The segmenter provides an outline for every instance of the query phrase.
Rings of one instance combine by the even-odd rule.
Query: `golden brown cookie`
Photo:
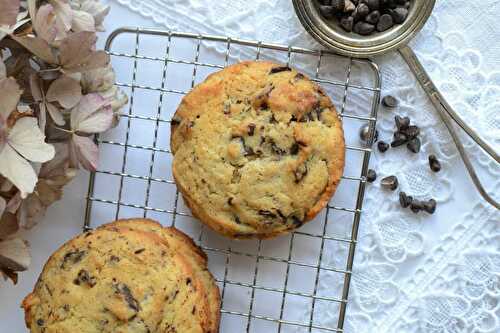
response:
[[[74,332],[90,333],[105,332],[163,333],[167,332],[212,333],[218,332],[220,304],[219,298],[214,296],[218,289],[206,267],[206,261],[192,258],[204,257],[202,252],[191,242],[184,243],[187,237],[178,231],[162,227],[152,221],[137,219],[112,223],[78,236],[66,243],[49,258],[32,293],[23,300],[27,326],[31,332],[57,333]],[[169,238],[165,234],[174,235]]]
[[[345,148],[342,124],[330,99],[319,86],[300,73],[288,67],[261,61],[237,63],[211,75],[184,97],[171,122],[171,150],[174,155],[173,174],[179,189],[194,215],[217,232],[235,238],[269,238],[292,230],[312,219],[327,205],[339,182],[344,168]]]

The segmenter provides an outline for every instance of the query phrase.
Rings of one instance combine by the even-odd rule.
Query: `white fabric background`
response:
[[[383,73],[383,91],[396,96],[403,102],[397,114],[408,114],[423,130],[424,143],[421,154],[412,157],[402,149],[390,151],[384,155],[376,152],[371,161],[372,167],[381,175],[397,174],[403,191],[425,197],[434,196],[438,202],[438,210],[434,216],[415,215],[400,209],[395,199],[390,199],[375,183],[368,188],[360,234],[345,332],[499,332],[500,326],[500,213],[483,204],[467,175],[444,127],[407,67],[397,54],[390,54],[376,59]],[[438,86],[455,109],[491,143],[500,149],[500,25],[500,1],[438,0],[434,14],[418,37],[411,43]],[[296,18],[290,1],[195,0],[111,0],[112,11],[106,22],[107,31],[102,37],[121,25],[157,26],[176,30],[224,35],[310,47],[319,47],[305,32]],[[80,231],[86,187],[86,176],[82,175],[68,187],[64,199],[50,210],[46,220],[26,234],[34,250],[34,263],[30,271],[22,275],[17,287],[0,287],[0,332],[25,332],[19,303],[31,288],[46,258],[60,244]],[[469,151],[489,191],[496,199],[500,200],[500,167],[471,145]],[[394,113],[381,108],[378,126],[382,138],[390,138]],[[426,156],[435,152],[443,161],[443,171],[436,175],[428,171]],[[339,281],[333,277],[319,285],[320,290],[331,288]],[[337,309],[321,309],[326,324]],[[332,266],[336,257],[332,256]]]

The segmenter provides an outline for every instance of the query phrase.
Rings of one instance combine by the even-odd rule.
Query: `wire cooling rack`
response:
[[[122,28],[113,32],[105,43],[117,75],[117,85],[129,94],[129,101],[118,127],[105,135],[97,138],[101,153],[100,168],[90,175],[84,230],[118,218],[143,216],[158,220],[164,225],[173,225],[192,236],[208,255],[210,269],[216,278],[222,294],[221,332],[343,332],[355,251],[372,144],[362,145],[358,139],[358,128],[367,122],[373,135],[380,96],[380,72],[372,61],[346,58],[327,52],[223,37],[135,28]],[[241,241],[226,239],[205,228],[193,218],[175,187],[171,171],[171,154],[169,148],[170,120],[181,98],[194,86],[211,73],[239,60],[252,58],[278,61],[297,68],[307,74],[327,91],[342,116],[346,135],[346,170],[336,194],[325,209],[312,221],[293,233],[271,240],[249,240]]]

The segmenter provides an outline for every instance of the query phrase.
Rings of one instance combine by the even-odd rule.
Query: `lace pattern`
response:
[[[375,152],[370,166],[381,176],[395,174],[400,181],[400,189],[421,199],[436,198],[439,208],[434,216],[416,215],[400,208],[396,195],[390,195],[376,184],[370,185],[366,196],[353,275],[351,298],[346,320],[346,332],[434,332],[447,333],[470,332],[499,332],[500,325],[500,213],[482,203],[462,167],[455,147],[446,129],[404,62],[396,53],[376,58],[382,70],[384,93],[396,96],[402,102],[396,113],[409,116],[422,130],[422,152],[416,156],[403,149],[394,149],[384,153]],[[500,2],[495,0],[477,1],[455,0],[439,0],[431,19],[411,44],[436,84],[456,111],[491,144],[500,148],[500,56],[498,40]],[[113,0],[169,29],[208,33],[309,47],[320,47],[303,29],[295,16],[291,0],[266,1],[220,0],[216,2],[206,0],[174,1],[150,0]],[[462,135],[466,148],[489,192],[498,200],[500,195],[500,167]],[[381,140],[391,141],[395,112],[381,108],[378,125]],[[436,154],[442,160],[443,170],[437,174],[430,172],[427,163],[428,154]],[[336,255],[326,255],[327,264],[339,264],[346,254],[346,248],[328,248]],[[322,279],[317,294],[324,294],[340,282],[334,275]],[[336,320],[338,309],[319,308],[323,323],[330,324]],[[361,105],[364,97],[361,93],[353,99]],[[244,51],[237,56],[246,57]]]

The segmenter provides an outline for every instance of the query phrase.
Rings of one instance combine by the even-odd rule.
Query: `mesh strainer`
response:
[[[452,120],[457,124],[492,158],[500,165],[500,157],[493,147],[481,138],[452,108],[446,101],[433,83],[413,51],[407,44],[418,32],[428,19],[435,4],[435,0],[416,0],[412,1],[407,19],[403,24],[395,26],[387,31],[369,36],[362,36],[352,33],[348,33],[335,24],[324,20],[319,13],[317,0],[293,0],[295,10],[301,22],[307,31],[320,43],[338,53],[352,57],[365,58],[395,51],[400,53],[407,63],[438,112],[454,141],[474,184],[484,199],[500,210],[500,204],[493,199],[486,191],[480,181],[455,130]]]

